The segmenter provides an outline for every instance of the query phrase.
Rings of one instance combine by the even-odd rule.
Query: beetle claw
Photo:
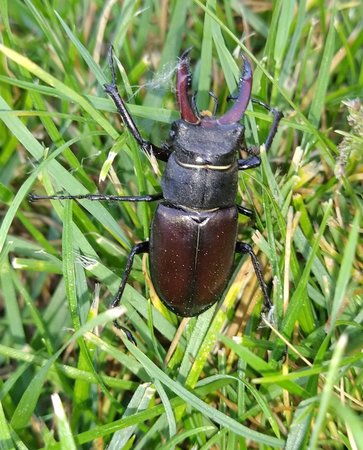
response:
[[[231,124],[236,123],[240,121],[245,111],[250,100],[251,93],[252,87],[252,68],[248,59],[242,54],[241,55],[244,63],[239,83],[239,91],[237,97],[230,97],[236,100],[233,106],[222,116],[218,119],[218,123],[223,124]]]
[[[114,325],[117,329],[121,330],[125,333],[128,340],[136,346],[137,346],[137,344],[135,338],[134,338],[132,333],[126,328],[123,326],[119,324],[118,320],[114,320]]]
[[[190,72],[189,65],[189,60],[188,56],[192,48],[191,47],[185,51],[180,58],[178,66],[177,73],[176,89],[179,106],[182,119],[190,123],[196,124],[200,122],[200,118],[198,117],[197,113],[190,100],[189,91],[191,84],[192,77]]]

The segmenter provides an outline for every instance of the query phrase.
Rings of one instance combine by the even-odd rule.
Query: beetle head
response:
[[[191,82],[191,75],[189,67],[189,60],[188,56],[190,52],[191,47],[182,54],[178,65],[176,87],[178,101],[182,119],[187,122],[195,125],[199,124],[204,127],[209,128],[219,125],[230,125],[239,122],[243,116],[251,96],[252,82],[252,68],[247,58],[243,54],[242,57],[244,62],[239,84],[238,96],[234,104],[225,114],[218,118],[208,115],[200,115],[196,107],[194,99],[191,101],[189,93]]]

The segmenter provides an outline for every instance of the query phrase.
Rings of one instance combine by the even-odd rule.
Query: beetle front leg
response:
[[[128,129],[143,151],[148,154],[153,154],[158,160],[167,161],[170,155],[170,151],[167,145],[160,147],[156,146],[142,137],[135,123],[119,93],[116,83],[116,77],[112,53],[112,45],[110,49],[109,61],[112,78],[111,84],[105,84],[104,87],[105,92],[109,94],[113,101],[124,123]]]
[[[251,101],[263,107],[273,114],[273,121],[267,137],[265,143],[263,144],[267,152],[269,150],[272,144],[274,138],[277,132],[278,126],[280,121],[283,117],[283,113],[271,107],[267,104],[259,100],[251,98]],[[247,148],[246,152],[255,156],[245,159],[239,159],[238,164],[239,170],[245,170],[253,168],[260,166],[261,162],[260,157],[255,153],[259,150],[254,146]]]
[[[277,132],[279,122],[283,117],[283,113],[273,108],[267,104],[257,99],[252,99],[250,100],[254,103],[259,105],[263,107],[273,114],[273,121],[266,140],[264,144],[266,151],[269,150],[272,144],[274,138]]]
[[[279,122],[283,117],[283,113],[271,107],[265,103],[256,99],[252,99],[252,102],[256,103],[264,107],[273,114],[273,121],[267,137],[265,143],[263,144],[267,152],[269,150],[272,144],[274,138],[277,132]],[[254,146],[247,148],[247,153],[254,155],[249,158],[245,159],[238,159],[238,170],[246,170],[257,167],[261,165],[261,160],[259,156],[255,154],[259,149]]]
[[[142,196],[119,196],[115,195],[93,194],[67,195],[61,194],[59,195],[41,196],[30,193],[29,196],[29,200],[30,202],[42,200],[68,200],[66,199],[75,200],[82,200],[101,201],[142,202],[150,202],[159,200],[163,198],[163,193],[149,194]]]
[[[122,296],[129,276],[132,268],[134,257],[136,254],[145,253],[149,253],[149,241],[143,241],[145,242],[138,243],[133,246],[128,257],[126,267],[124,271],[120,285],[116,294],[111,304],[111,308],[118,307],[120,305]],[[128,329],[123,326],[119,324],[117,318],[114,322],[114,325],[119,329],[124,331],[128,339],[136,345],[136,342],[132,334]]]
[[[268,311],[272,310],[273,305],[270,299],[267,291],[267,287],[264,281],[262,272],[261,267],[259,261],[257,257],[253,251],[251,246],[249,244],[237,241],[235,250],[237,253],[248,254],[250,255],[256,276],[263,294],[264,302],[264,308]]]

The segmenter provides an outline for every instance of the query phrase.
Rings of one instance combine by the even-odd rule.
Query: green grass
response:
[[[270,2],[186,1],[62,2],[1,0],[0,87],[0,190],[1,212],[0,241],[0,449],[64,448],[155,449],[334,448],[363,449],[362,417],[363,278],[362,211],[363,86],[363,7],[360,2]],[[249,258],[237,256],[235,269],[223,301],[200,316],[184,322],[161,305],[150,283],[146,258],[137,257],[122,301],[127,311],[121,319],[138,340],[136,348],[112,327],[112,320],[122,311],[106,309],[117,289],[132,244],[146,239],[155,205],[64,201],[28,203],[28,192],[50,194],[62,191],[74,194],[97,192],[130,195],[158,192],[164,163],[157,168],[140,150],[121,124],[111,100],[104,94],[102,85],[110,80],[106,48],[113,43],[120,89],[144,137],[158,144],[167,137],[169,125],[179,117],[174,94],[175,67],[181,52],[192,45],[193,84],[200,110],[214,107],[207,91],[212,90],[219,97],[218,114],[228,108],[227,97],[235,91],[241,64],[238,54],[243,50],[254,66],[253,95],[285,113],[270,153],[262,152],[262,167],[240,173],[238,203],[255,209],[255,222],[240,218],[239,239],[252,243],[262,265],[275,307],[276,323],[271,326],[261,316],[262,296]],[[245,117],[247,143],[262,144],[272,120],[269,113],[251,105]]]

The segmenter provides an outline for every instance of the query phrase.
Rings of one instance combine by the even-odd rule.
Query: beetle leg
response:
[[[165,161],[167,161],[170,155],[170,150],[166,144],[161,147],[156,146],[142,137],[135,123],[119,93],[116,83],[116,78],[111,45],[109,52],[109,62],[112,78],[111,84],[105,84],[104,87],[105,92],[109,94],[113,101],[124,123],[128,129],[143,151],[148,154],[153,154],[158,159]]]
[[[126,267],[124,271],[120,285],[116,294],[111,304],[111,308],[118,307],[120,304],[123,293],[129,276],[132,268],[134,257],[136,254],[145,253],[149,253],[149,241],[145,241],[135,244],[132,248],[128,257]],[[116,319],[113,324],[119,329],[123,330],[126,334],[128,339],[136,345],[136,342],[131,332],[121,325],[119,323]]]
[[[238,162],[238,169],[241,170],[246,170],[250,169],[255,168],[261,165],[261,160],[259,156],[256,155],[246,159],[239,159]]]
[[[235,251],[239,253],[248,254],[251,256],[253,267],[263,294],[264,302],[264,307],[267,311],[271,310],[273,306],[268,294],[266,285],[264,281],[262,272],[261,267],[259,261],[257,257],[253,251],[251,246],[249,244],[238,241],[236,245]]]
[[[159,200],[163,198],[163,193],[149,194],[142,196],[120,196],[114,195],[92,194],[70,195],[62,195],[41,196],[30,193],[29,196],[29,201],[35,201],[47,199],[48,200],[64,200],[68,199],[75,200],[80,200],[84,199],[94,201],[116,201],[139,202],[143,201],[148,202]]]
[[[252,217],[254,216],[254,212],[251,210],[242,206],[238,205],[236,205],[238,212],[239,213],[248,217]]]
[[[283,113],[273,108],[267,104],[257,99],[252,98],[251,101],[263,107],[273,114],[273,120],[272,125],[269,132],[266,140],[264,144],[266,151],[270,148],[277,131],[278,125],[280,121],[283,117]]]
[[[264,102],[257,99],[251,98],[251,102],[260,105],[273,114],[273,122],[266,140],[264,144],[266,150],[268,151],[272,144],[274,138],[277,131],[279,122],[283,117],[283,113],[273,108]],[[233,100],[237,100],[239,96],[232,96],[232,95],[227,97],[227,101]],[[255,154],[254,147],[247,149],[247,152],[251,154]]]

